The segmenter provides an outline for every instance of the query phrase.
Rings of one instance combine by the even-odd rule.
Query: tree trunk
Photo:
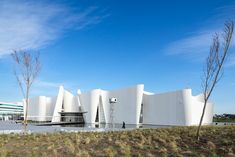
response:
[[[26,104],[25,111],[24,124],[24,130],[26,133],[27,126],[27,122],[28,112],[29,98],[29,88],[27,85],[26,92]]]
[[[205,113],[207,102],[207,98],[204,102],[204,104],[203,111],[201,116],[199,125],[197,129],[197,135],[196,133],[197,140],[200,140],[200,131],[203,119]]]
[[[27,125],[27,121],[28,111],[28,99],[26,99],[26,104],[25,111],[24,124]]]

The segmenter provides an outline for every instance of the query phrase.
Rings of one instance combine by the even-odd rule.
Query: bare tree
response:
[[[27,124],[28,108],[29,104],[29,100],[30,90],[33,83],[35,79],[38,75],[41,69],[41,64],[39,58],[39,53],[34,53],[32,54],[26,51],[14,51],[11,55],[15,63],[14,74],[16,78],[22,93],[25,100],[25,111],[24,122],[25,128]]]
[[[228,56],[230,46],[233,34],[234,28],[234,22],[232,21],[227,21],[224,26],[224,30],[222,36],[222,41],[220,40],[220,36],[217,32],[213,37],[212,44],[210,48],[210,52],[206,60],[206,63],[204,71],[204,76],[202,80],[202,86],[204,98],[204,105],[199,125],[197,131],[197,138],[199,141],[200,135],[200,131],[203,119],[206,109],[207,104],[212,92],[213,92],[214,88],[219,81],[222,77],[223,73],[223,67],[224,63]]]

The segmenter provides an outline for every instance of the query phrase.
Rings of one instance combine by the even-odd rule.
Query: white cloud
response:
[[[89,7],[83,10],[76,10],[67,6],[60,4],[56,4],[49,1],[38,1],[10,0],[1,0],[0,3],[0,56],[10,53],[13,49],[37,49],[42,47],[46,45],[60,37],[67,29],[72,28],[77,29],[81,29],[89,25],[99,23],[106,15],[99,15],[100,14],[97,7]],[[96,12],[98,15],[94,15]]]
[[[200,59],[204,57],[205,54],[206,56],[206,52],[208,52],[211,42],[212,34],[214,33],[207,31],[203,31],[205,32],[201,32],[193,34],[193,35],[177,41],[175,41],[169,44],[164,50],[165,53],[171,55],[178,55],[192,57],[189,59]]]
[[[170,55],[176,55],[182,57],[184,57],[191,61],[204,61],[209,52],[210,46],[212,42],[212,38],[215,32],[216,33],[220,33],[222,32],[224,22],[229,19],[234,21],[235,17],[233,13],[235,9],[235,3],[230,3],[232,4],[215,9],[214,16],[209,19],[205,23],[205,27],[200,28],[190,35],[180,39],[172,42],[166,46],[163,50],[164,53]],[[232,46],[232,48],[235,44],[234,40],[233,39]]]
[[[51,82],[40,80],[36,80],[33,85],[30,93],[30,97],[41,95],[48,96],[56,96],[56,95],[58,92],[60,86],[64,84],[60,83],[54,82]]]
[[[50,88],[59,88],[60,85],[62,85],[62,83],[48,82],[46,81],[36,80],[34,86],[35,87]]]
[[[213,36],[215,33],[216,32],[221,34],[221,31],[215,30],[211,30],[213,31],[206,31],[193,34],[193,35],[183,39],[170,43],[163,51],[168,55],[177,55],[181,57],[184,57],[192,61],[204,61],[207,56],[209,52],[212,41]],[[235,44],[235,40],[232,40],[231,46],[230,50],[231,56],[228,57],[228,60],[226,64],[226,67],[235,65],[235,57],[234,52],[233,54]],[[235,38],[235,33],[234,36]]]
[[[63,82],[65,83],[57,82],[51,82],[38,79],[38,80],[35,81],[32,87],[31,92],[31,96],[36,96],[40,95],[49,96],[56,96],[57,93],[58,95],[58,91],[60,86],[64,86],[65,89],[75,94],[77,90],[79,87],[80,86],[76,83],[70,82]]]

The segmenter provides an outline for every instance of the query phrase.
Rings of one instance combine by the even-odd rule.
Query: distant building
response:
[[[222,119],[235,119],[235,114],[227,114],[225,113],[220,115],[216,114],[214,116],[215,118]]]
[[[235,119],[235,114],[223,114],[224,116],[225,117],[229,119]]]
[[[124,122],[127,124],[139,124],[162,125],[174,125],[183,126],[198,125],[203,107],[203,95],[192,96],[192,92],[191,89],[185,89],[177,91],[157,94],[144,91],[144,85],[140,84],[133,87],[109,91],[105,90],[97,89],[87,92],[81,93],[79,89],[76,95],[70,93],[61,86],[58,93],[55,97],[38,96],[29,100],[29,120],[40,121],[60,122],[63,121],[74,121],[74,119],[64,119],[64,115],[69,115],[70,118],[79,114],[83,118],[85,123],[117,123],[121,124]],[[204,117],[203,124],[211,124],[213,117],[213,104],[208,103]]]
[[[23,114],[23,107],[22,103],[12,103],[0,102],[0,121],[11,120],[16,120],[22,118]]]

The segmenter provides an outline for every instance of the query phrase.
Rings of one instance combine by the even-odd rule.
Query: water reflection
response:
[[[113,128],[118,129],[122,129],[123,124],[109,124],[99,123],[101,124],[97,123],[87,123],[89,124],[85,123],[87,124],[67,124],[59,125],[56,127],[60,126],[58,127],[70,127],[87,128],[98,128],[109,129]],[[125,124],[125,128],[129,129],[134,128],[162,128],[171,127],[173,126],[161,125],[153,125],[141,124],[137,125],[133,124]]]

